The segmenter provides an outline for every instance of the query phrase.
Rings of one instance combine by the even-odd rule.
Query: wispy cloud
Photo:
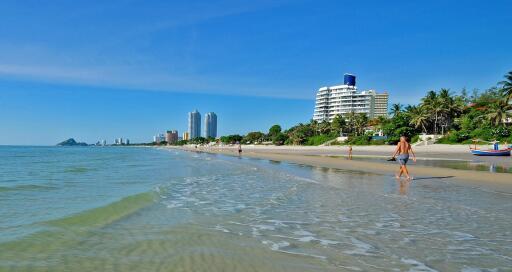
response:
[[[61,21],[48,18],[46,29],[56,29],[48,32],[50,38],[39,36],[34,38],[25,36],[12,40],[0,39],[0,77],[7,79],[25,80],[78,85],[106,87],[130,90],[165,91],[247,96],[260,96],[299,99],[308,99],[312,97],[300,96],[309,90],[297,91],[300,87],[278,80],[270,80],[260,75],[233,75],[228,70],[203,72],[210,69],[199,69],[195,67],[205,66],[195,50],[194,26],[183,38],[165,40],[165,45],[154,46],[154,36],[160,36],[168,30],[201,24],[217,18],[222,18],[277,7],[289,1],[244,1],[222,0],[211,2],[207,1],[183,5],[173,3],[161,2],[162,8],[152,6],[139,12],[133,5],[129,11],[117,4],[102,4],[92,9],[71,9],[72,17],[66,15]],[[113,17],[109,25],[96,24],[94,31],[88,26],[89,19],[98,21],[121,12],[125,17],[121,19]],[[66,19],[78,24],[77,29],[68,27]],[[45,10],[45,15],[53,13]],[[152,51],[143,51],[149,47]],[[133,4],[140,4],[136,0]]]
[[[153,72],[137,71],[132,68],[120,67],[96,67],[80,68],[57,66],[35,66],[4,64],[0,64],[0,77],[11,79],[25,80],[64,84],[100,87],[114,88],[126,90],[149,91],[180,92],[213,94],[226,95],[268,97],[295,99],[311,99],[311,97],[302,97],[290,94],[296,92],[296,89],[289,90],[281,86],[269,86],[265,88],[257,87],[263,84],[257,80],[244,78],[230,79],[223,79],[217,76],[197,75],[181,75],[159,74]]]

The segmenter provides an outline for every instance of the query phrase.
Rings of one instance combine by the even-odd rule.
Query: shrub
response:
[[[355,145],[370,145],[371,143],[371,136],[369,135],[362,135],[360,136],[350,137],[347,142],[348,144]]]
[[[281,145],[285,144],[288,139],[287,135],[283,133],[279,132],[276,136],[273,137],[272,142],[275,145]]]
[[[418,142],[419,138],[419,135],[416,135],[412,137],[410,143],[414,143]]]
[[[468,135],[463,134],[458,131],[453,130],[448,133],[442,138],[437,141],[439,143],[448,144],[452,144],[464,142],[466,140],[468,140]]]
[[[492,130],[490,128],[484,127],[482,128],[478,128],[472,131],[470,135],[472,139],[473,138],[476,138],[486,140],[492,140],[493,136]]]
[[[506,127],[500,126],[492,129],[492,135],[497,139],[506,139],[509,135],[510,137],[510,132]]]
[[[382,145],[386,144],[386,140],[382,139],[378,139],[380,140],[371,140],[370,144],[373,145]]]
[[[315,146],[320,145],[328,141],[335,139],[337,137],[335,137],[328,135],[316,135],[318,136],[313,136],[308,138],[306,142],[306,145],[311,146]]]

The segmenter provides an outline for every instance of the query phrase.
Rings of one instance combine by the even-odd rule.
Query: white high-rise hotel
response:
[[[200,137],[201,135],[201,114],[196,110],[192,112],[189,112],[188,123],[188,131],[190,139],[194,139]]]
[[[345,115],[351,112],[358,113],[366,113],[370,119],[380,116],[387,116],[388,108],[388,95],[386,92],[382,93],[377,93],[373,90],[358,92],[356,85],[356,76],[349,74],[344,74],[344,84],[330,87],[323,87],[318,90],[316,97],[316,102],[313,119],[319,122],[326,121],[331,122],[336,115],[347,116]]]
[[[217,115],[213,112],[209,112],[205,114],[204,127],[204,134],[205,138],[216,138],[217,136]]]

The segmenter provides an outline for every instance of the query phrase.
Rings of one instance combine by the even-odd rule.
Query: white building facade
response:
[[[188,128],[189,136],[191,140],[197,138],[201,136],[201,114],[196,110],[192,112],[189,112],[188,124]]]
[[[204,133],[205,138],[216,138],[217,136],[217,115],[213,112],[209,112],[205,114],[204,125]]]
[[[367,114],[370,119],[380,116],[387,116],[388,100],[388,93],[378,93],[373,90],[359,92],[355,84],[355,76],[350,74],[344,74],[344,84],[330,87],[323,87],[318,90],[316,97],[316,103],[313,116],[313,120],[320,122],[327,121],[331,122],[335,117],[337,115],[345,116],[350,112]]]

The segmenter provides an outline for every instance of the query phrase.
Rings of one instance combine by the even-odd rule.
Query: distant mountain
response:
[[[88,144],[83,142],[76,142],[75,139],[71,138],[69,139],[64,141],[57,144],[57,146],[88,146]]]

